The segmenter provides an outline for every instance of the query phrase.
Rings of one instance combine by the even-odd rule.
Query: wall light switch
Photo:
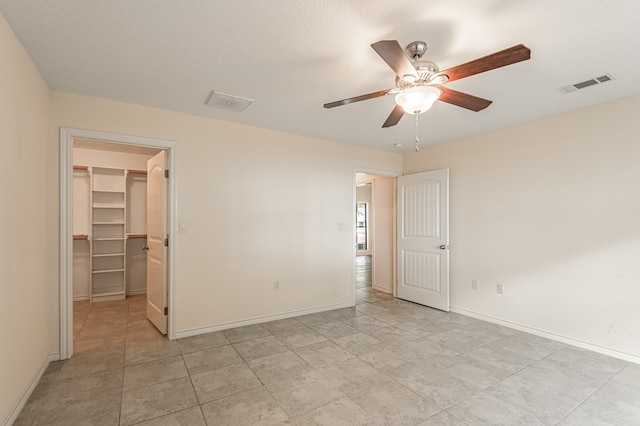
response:
[[[339,222],[337,225],[337,229],[338,231],[342,231],[346,230],[344,228],[344,224],[343,222]]]
[[[179,224],[179,232],[184,233],[188,232],[187,230],[187,226],[186,222],[182,221],[180,221]]]

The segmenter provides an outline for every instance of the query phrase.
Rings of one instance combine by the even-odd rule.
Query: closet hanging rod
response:
[[[89,171],[89,167],[87,166],[82,166],[74,165],[73,168],[74,171],[84,171],[88,172]]]
[[[133,170],[129,169],[128,171],[127,169],[128,174],[135,175],[142,175],[146,176],[147,175],[147,171],[139,170]]]
[[[145,239],[147,238],[147,234],[129,234],[127,237],[130,239]]]

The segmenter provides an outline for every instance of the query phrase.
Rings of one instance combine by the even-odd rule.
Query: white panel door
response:
[[[147,162],[147,244],[148,248],[147,255],[147,317],[161,333],[167,334],[167,317],[164,312],[167,306],[166,269],[166,255],[167,249],[164,244],[166,236],[166,192],[167,184],[165,176],[166,162],[166,154],[163,150]]]
[[[398,242],[398,280],[397,297],[403,299],[449,312],[449,235],[448,183],[449,173],[448,169],[433,171],[398,177],[398,230],[397,234]]]

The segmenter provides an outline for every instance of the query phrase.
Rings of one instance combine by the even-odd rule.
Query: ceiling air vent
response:
[[[238,112],[242,112],[254,101],[251,99],[245,98],[221,92],[214,90],[210,94],[205,102],[205,105],[209,106],[223,109]]]
[[[604,83],[615,79],[611,74],[606,74],[589,80],[558,88],[559,91],[565,94],[569,93],[592,86]]]

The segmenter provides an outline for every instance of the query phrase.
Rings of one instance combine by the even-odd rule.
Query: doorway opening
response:
[[[354,287],[356,301],[371,301],[375,299],[376,291],[395,295],[395,228],[396,180],[397,174],[383,171],[356,170],[354,174],[355,187],[354,200]]]
[[[107,307],[114,308],[118,314],[129,313],[129,308],[143,312],[146,305],[146,243],[146,158],[158,153],[166,153],[167,162],[172,171],[165,197],[168,220],[165,228],[167,237],[175,229],[176,191],[175,142],[75,129],[61,128],[60,135],[60,359],[67,359],[73,354],[74,334],[74,301],[86,300],[87,307],[80,307],[76,329],[83,326],[82,320],[87,308],[100,307],[98,311],[108,311]],[[167,251],[167,267],[161,278],[166,285],[168,338],[175,338],[173,311],[174,291],[173,280],[175,256],[175,248],[169,244]],[[144,205],[135,206],[142,198],[144,192]],[[131,297],[126,303],[110,302],[126,300],[127,296]]]

